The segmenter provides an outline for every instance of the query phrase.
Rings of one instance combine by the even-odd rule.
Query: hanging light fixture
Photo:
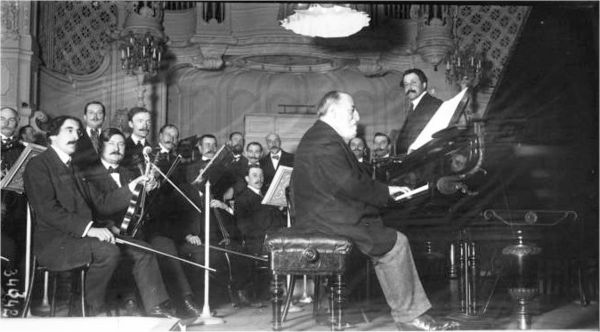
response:
[[[476,50],[474,46],[470,45],[462,49],[457,45],[453,52],[448,53],[445,61],[446,65],[446,79],[448,83],[463,86],[470,86],[475,87],[479,85],[484,85],[487,81],[487,74],[485,57],[483,53]]]
[[[364,27],[368,26],[370,21],[369,15],[361,11],[357,11],[348,4],[328,4],[320,3],[318,4],[301,4],[295,5],[295,13],[289,16],[280,21],[281,25],[286,29],[301,35],[312,37],[335,38],[346,37],[356,33]]]
[[[131,3],[123,29],[120,34],[120,56],[122,69],[129,75],[147,74],[152,75],[156,74],[160,68],[161,61],[165,50],[165,46],[166,39],[163,31],[162,22],[164,12],[163,7],[163,2],[157,1],[137,1]]]

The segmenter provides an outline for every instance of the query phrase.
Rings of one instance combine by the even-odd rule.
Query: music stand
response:
[[[2,190],[9,190],[23,195],[24,191],[23,174],[26,166],[30,159],[36,156],[46,150],[46,147],[31,143],[25,143],[25,149],[20,153],[19,157],[6,175],[1,181],[0,186]],[[29,292],[30,281],[31,277],[31,262],[32,224],[31,209],[28,201],[27,200],[26,211],[26,242],[25,265],[25,277],[23,290],[25,295]]]
[[[210,244],[210,211],[211,183],[216,183],[225,173],[228,168],[234,161],[233,153],[227,145],[223,145],[216,153],[214,157],[209,162],[200,172],[198,176],[191,184],[204,184],[204,208],[205,220],[204,258],[206,266],[210,266],[209,258]],[[204,270],[204,301],[202,313],[192,325],[202,322],[207,325],[223,324],[224,320],[218,317],[212,316],[209,304],[209,275],[208,270]]]

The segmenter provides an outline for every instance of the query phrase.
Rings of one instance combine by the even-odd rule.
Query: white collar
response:
[[[262,196],[260,192],[261,191],[249,185],[247,185],[247,189],[248,188],[258,195],[261,196]]]
[[[420,101],[424,96],[427,92],[428,91],[424,91],[423,93],[412,101],[411,102],[413,105],[413,110],[415,110]]]
[[[132,133],[131,137],[134,143],[136,144],[141,143],[143,145],[145,145],[145,138],[142,138]]]
[[[69,162],[71,161],[71,156],[64,152],[52,145],[51,146],[57,154],[59,158],[65,165]]]
[[[117,164],[112,164],[107,162],[103,159],[101,159],[101,162],[105,168],[106,169],[108,170],[110,166],[111,167],[115,169],[119,167],[119,165]]]
[[[159,142],[160,152],[161,153],[170,153],[170,150],[169,150],[162,145],[163,144]]]
[[[91,131],[93,129],[87,126],[86,127],[86,131],[89,136],[91,136]],[[98,131],[99,136],[102,132],[102,128],[98,128],[95,130],[99,130]]]
[[[358,158],[358,162],[362,163],[364,158],[362,157],[360,158]]]
[[[5,135],[0,133],[1,138],[3,141],[8,140],[9,140],[13,139],[14,135],[10,137],[5,136]]]

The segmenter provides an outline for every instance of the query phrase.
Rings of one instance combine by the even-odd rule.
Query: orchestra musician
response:
[[[138,289],[145,308],[153,308],[155,288],[161,295],[162,300],[166,293],[165,287],[160,272],[156,257],[152,254],[130,247],[123,247],[123,252],[134,262],[130,270],[119,274],[121,268],[128,270],[120,264],[115,274],[121,277],[115,282],[119,283],[111,288],[122,290],[123,306],[129,315],[136,315],[137,304],[132,289]],[[103,192],[111,192],[128,184],[134,179],[134,175],[127,169],[120,166],[124,155],[125,145],[125,138],[121,131],[115,128],[109,128],[100,133],[98,144],[101,162],[93,166],[86,172],[86,180],[94,185]],[[126,208],[111,214],[103,214],[98,211],[93,211],[97,221],[109,229],[115,234],[120,234],[120,224],[126,214]],[[131,271],[136,284],[129,284]],[[146,245],[142,240],[133,240],[141,244]]]
[[[141,174],[143,167],[139,167],[144,164],[144,160],[142,152],[144,147],[151,146],[147,139],[148,136],[152,127],[152,119],[151,112],[145,108],[141,107],[132,107],[128,113],[128,124],[132,131],[131,135],[126,140],[125,156],[122,162],[122,165],[130,170],[135,174]]]
[[[260,159],[260,165],[264,173],[264,182],[263,191],[266,191],[269,187],[279,165],[293,167],[294,161],[294,154],[284,151],[281,147],[281,140],[278,134],[274,133],[270,133],[265,138],[268,153]]]
[[[182,221],[182,210],[187,203],[174,188],[170,182],[157,175],[159,188],[153,191],[148,199],[148,212],[147,221],[144,225],[143,231],[144,237],[156,250],[175,256],[179,254],[178,245],[184,242],[187,234],[183,234],[185,227]],[[167,283],[167,288],[172,298],[177,300],[184,316],[198,316],[203,312],[194,300],[194,293],[180,261],[164,257],[158,257],[159,268]],[[175,164],[177,157],[175,150],[178,144],[179,134],[178,128],[172,124],[166,124],[159,129],[158,145],[153,149],[156,165],[164,175],[169,175],[170,180],[179,188],[184,184],[185,176],[182,168]]]
[[[14,191],[2,190],[1,195],[2,208],[1,237],[1,252],[3,257],[8,259],[8,261],[2,260],[2,271],[19,267],[21,260],[21,255],[25,252],[26,216],[26,209],[27,201],[25,196]],[[8,107],[3,107],[0,111],[0,130],[1,142],[0,167],[2,178],[9,172],[25,147],[15,135],[20,118],[16,110]]]
[[[295,209],[295,227],[344,236],[353,241],[357,248],[371,258],[379,281],[395,322],[400,329],[417,330],[437,330],[453,328],[455,323],[439,321],[425,313],[431,306],[418,275],[406,236],[395,230],[385,227],[379,214],[379,208],[387,205],[391,196],[410,191],[405,187],[389,186],[372,179],[357,162],[356,158],[347,146],[347,141],[355,137],[359,115],[352,98],[349,94],[337,91],[331,91],[324,95],[317,107],[318,120],[304,135],[299,144],[296,154],[294,171],[291,180],[291,195]]]
[[[372,153],[372,166],[373,168],[372,173],[374,173],[376,179],[383,182],[387,182],[387,162],[389,161],[391,149],[391,140],[389,136],[380,132],[376,132],[373,138]]]
[[[409,147],[415,140],[435,113],[443,101],[430,95],[427,90],[428,79],[421,69],[414,68],[404,71],[400,85],[409,100],[409,109],[403,125],[400,130],[396,143],[396,155],[401,156],[407,154]]]
[[[263,172],[259,165],[253,165],[248,167],[248,172],[245,178],[247,185],[235,198],[235,215],[238,226],[244,238],[245,249],[250,253],[258,255],[264,254],[262,245],[267,232],[277,230],[286,226],[284,213],[279,209],[269,205],[262,204],[263,195],[261,191],[263,186],[264,180]],[[255,289],[255,299],[260,301],[268,288],[266,283],[258,283],[254,285]],[[256,270],[252,270],[252,274],[256,274]],[[255,276],[253,279],[258,280]]]
[[[97,101],[88,102],[84,107],[84,112],[83,119],[85,124],[85,128],[77,144],[76,152],[73,155],[73,163],[80,169],[86,169],[94,166],[99,163],[100,159],[99,154],[99,137],[102,132],[102,127],[105,117],[105,108],[103,104]]]
[[[79,170],[72,165],[72,156],[75,151],[81,128],[79,119],[69,116],[59,116],[50,122],[47,135],[50,141],[49,148],[29,161],[24,172],[24,187],[35,215],[36,225],[34,229],[34,253],[42,265],[52,270],[63,271],[88,264],[88,268],[85,286],[86,290],[86,302],[91,316],[96,315],[104,310],[107,286],[119,261],[120,251],[115,244],[115,236],[104,224],[98,223],[93,211],[106,216],[126,208],[138,183],[148,180],[143,176],[136,178],[127,185],[109,192],[102,192],[91,183],[83,179]],[[154,316],[170,316],[166,291],[158,284],[147,285],[149,296],[146,303],[146,314]],[[152,271],[142,271],[141,274],[152,274]]]
[[[234,156],[234,160],[228,168],[228,172],[224,177],[224,181],[228,181],[229,185],[233,184],[234,190],[234,195],[236,195],[245,188],[246,184],[244,179],[249,163],[248,159],[243,155],[245,140],[243,134],[240,132],[232,132],[229,136],[228,144]]]

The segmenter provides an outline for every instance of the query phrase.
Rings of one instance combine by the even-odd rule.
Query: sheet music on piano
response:
[[[409,146],[408,151],[413,151],[418,149],[430,141],[435,133],[446,128],[449,124],[460,102],[468,89],[469,88],[465,88],[455,96],[448,100],[443,102],[435,113],[412,144]]]

